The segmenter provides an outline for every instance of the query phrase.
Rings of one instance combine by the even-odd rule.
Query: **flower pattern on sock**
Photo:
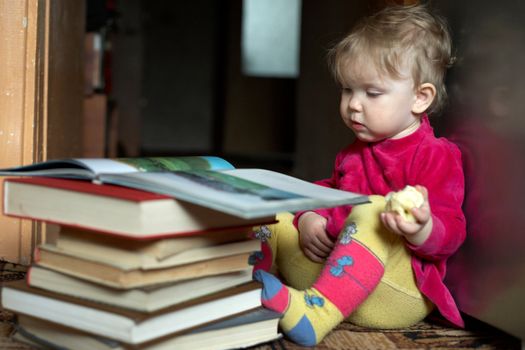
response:
[[[264,226],[260,226],[258,229],[254,230],[254,237],[262,242],[266,242],[270,237],[271,239],[271,232],[269,228],[267,226],[263,225]]]
[[[254,251],[256,252],[252,252],[249,257],[248,260],[249,265],[253,266],[260,262],[264,259],[265,256],[263,252],[261,251]]]
[[[346,274],[345,268],[346,266],[350,266],[354,263],[354,259],[350,256],[342,256],[336,260],[334,265],[333,261],[330,261],[331,266],[330,270],[330,274],[335,277],[341,277]]]
[[[346,226],[344,228],[340,238],[340,243],[345,245],[351,243],[352,239],[352,235],[354,235],[358,232],[356,223],[355,222],[351,222]]]
[[[324,298],[318,296],[313,294],[309,294],[305,292],[304,295],[305,304],[309,307],[312,308],[316,306],[323,307],[325,302]]]

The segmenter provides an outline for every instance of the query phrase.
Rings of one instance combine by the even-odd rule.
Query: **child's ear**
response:
[[[412,112],[415,114],[420,114],[426,111],[432,103],[435,97],[436,93],[436,89],[434,85],[430,83],[423,83],[417,88],[414,103],[412,107]]]

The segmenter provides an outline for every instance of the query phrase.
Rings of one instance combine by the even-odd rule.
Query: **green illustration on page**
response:
[[[297,198],[304,198],[303,196],[293,193],[269,187],[250,181],[234,176],[219,172],[203,170],[197,169],[198,170],[178,171],[174,172],[175,175],[180,176],[192,181],[213,189],[225,192],[240,194],[254,195],[263,200],[281,200]]]
[[[210,170],[221,170],[234,169],[233,165],[221,158],[209,156],[189,156],[185,157],[162,157],[128,158],[117,158],[115,160],[133,167],[142,172],[161,171],[176,171],[201,169]]]

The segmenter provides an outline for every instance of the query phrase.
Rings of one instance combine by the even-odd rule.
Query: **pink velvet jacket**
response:
[[[423,185],[428,189],[433,221],[433,229],[427,241],[421,246],[413,246],[407,242],[407,246],[412,252],[412,266],[419,289],[437,308],[443,316],[457,326],[463,327],[464,323],[454,300],[443,282],[446,272],[446,260],[455,252],[465,239],[466,230],[465,219],[461,208],[464,195],[464,179],[460,151],[454,144],[443,138],[436,138],[426,116],[424,116],[421,125],[417,131],[410,135],[400,139],[383,141],[376,143],[365,143],[358,140],[337,154],[334,169],[331,178],[315,182],[321,185],[364,194],[374,194],[385,195],[391,191],[397,191],[408,185]],[[317,213],[327,218],[327,232],[336,239],[351,209],[350,205],[333,208],[316,210]],[[295,216],[295,225],[300,216],[302,212]]]

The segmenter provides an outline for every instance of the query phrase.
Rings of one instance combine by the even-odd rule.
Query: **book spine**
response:
[[[34,248],[33,255],[33,259],[34,263],[36,263],[40,262],[41,258],[41,255],[39,246],[37,246]]]
[[[26,283],[29,287],[31,284],[31,278],[32,268],[33,270],[32,266],[30,266],[27,271],[26,274]]]
[[[117,237],[123,237],[140,241],[145,241],[166,238],[196,236],[204,233],[213,232],[220,232],[228,230],[239,230],[241,229],[264,225],[269,225],[277,223],[276,219],[272,217],[255,220],[246,225],[213,227],[188,231],[174,232],[170,232],[138,234],[121,231],[116,231],[99,228],[86,225],[78,225],[71,223],[67,223],[56,220],[45,219],[26,215],[7,213],[2,213],[9,217],[21,219],[31,220],[39,222],[69,227],[76,229],[88,230],[96,233],[110,235]]]

